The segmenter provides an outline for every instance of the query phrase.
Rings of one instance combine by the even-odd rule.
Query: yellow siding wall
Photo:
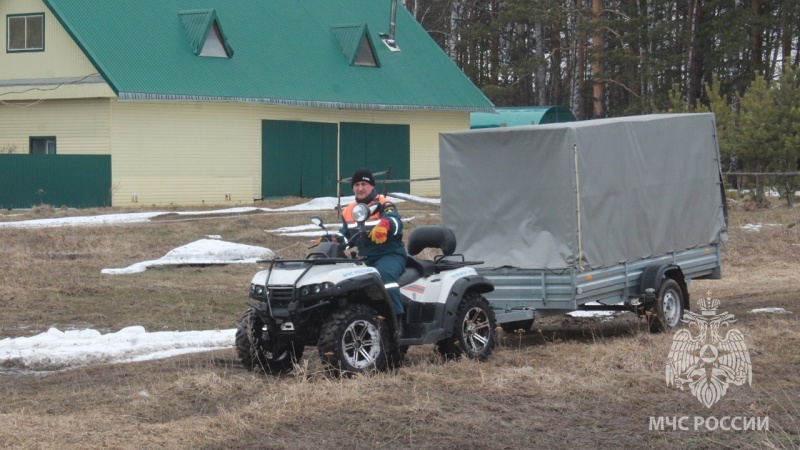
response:
[[[50,100],[22,108],[0,104],[0,152],[15,147],[14,153],[29,153],[29,137],[34,136],[56,136],[57,154],[110,154],[110,108],[108,99],[85,99],[83,100]]]
[[[249,204],[261,195],[261,122],[268,119],[325,122],[354,122],[410,125],[411,159],[411,178],[439,177],[438,132],[467,129],[469,125],[469,112],[427,112],[351,111],[282,107],[229,103],[191,103],[123,102],[112,101],[112,139],[114,147],[112,162],[115,206],[177,204]],[[411,192],[416,195],[439,196],[439,183],[435,181],[411,183]],[[231,200],[226,200],[226,192],[231,194]]]
[[[41,0],[0,0],[0,36],[2,36],[3,46],[0,56],[0,81],[19,80],[29,81],[33,80],[65,78],[75,79],[98,74],[95,68]],[[44,51],[7,53],[6,49],[7,43],[7,14],[44,13],[45,23],[44,27],[45,35]],[[115,95],[105,83],[96,83],[56,87],[58,85],[43,85],[34,90],[29,90],[29,85],[8,86],[0,84],[1,101],[49,98],[108,97]]]

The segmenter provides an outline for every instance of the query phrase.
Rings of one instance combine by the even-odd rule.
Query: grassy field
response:
[[[720,310],[736,315],[734,327],[744,334],[754,370],[752,386],[731,386],[720,402],[707,409],[688,392],[666,387],[664,370],[673,335],[647,334],[645,324],[628,312],[612,319],[555,317],[537,322],[529,333],[503,335],[488,362],[442,361],[430,346],[411,348],[407,363],[397,371],[343,380],[325,376],[312,350],[300,369],[285,377],[272,377],[249,373],[239,365],[233,349],[148,362],[92,366],[41,376],[24,375],[12,370],[0,371],[0,449],[134,448],[138,449],[369,448],[791,448],[800,448],[800,293],[800,208],[753,210],[734,204],[730,218],[730,239],[723,247],[723,281],[696,281],[689,287],[694,300],[708,295],[721,301]],[[101,270],[159,258],[172,249],[214,233],[227,241],[269,247],[282,257],[302,257],[311,238],[282,237],[263,230],[306,224],[312,212],[193,217],[165,215],[147,223],[111,226],[0,230],[0,338],[36,335],[52,326],[63,330],[91,328],[106,332],[140,324],[149,331],[233,328],[245,308],[246,289],[257,265],[163,268],[130,275],[102,275]],[[769,431],[687,430],[651,431],[650,420],[659,417],[701,417],[769,417]],[[0,221],[120,212],[116,210],[75,211],[40,208],[30,211],[0,211]],[[438,207],[403,202],[399,207],[404,217],[414,217],[407,227],[440,222]],[[782,306],[789,314],[754,314],[750,309]],[[760,231],[743,230],[743,225],[762,223]],[[335,222],[335,211],[325,211],[324,219]],[[302,200],[288,199],[273,207]]]

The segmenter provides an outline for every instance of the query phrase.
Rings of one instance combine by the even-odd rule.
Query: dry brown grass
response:
[[[733,325],[744,333],[753,364],[753,386],[734,387],[709,411],[688,393],[666,387],[663,369],[673,336],[648,334],[639,319],[627,313],[610,320],[553,317],[538,322],[530,333],[504,335],[489,362],[443,362],[429,346],[412,348],[406,365],[395,372],[342,380],[325,376],[313,351],[294,374],[277,378],[248,373],[239,365],[232,350],[183,356],[158,361],[88,367],[42,376],[0,375],[0,447],[13,449],[362,448],[800,448],[800,369],[797,275],[800,264],[800,230],[798,209],[743,210],[731,210],[731,240],[724,245],[724,280],[694,282],[689,288],[696,299],[710,291],[739,321]],[[110,332],[131,325],[143,325],[150,331],[231,328],[245,306],[245,290],[255,266],[186,267],[115,276],[102,275],[99,270],[157,258],[173,248],[214,233],[226,240],[270,247],[284,257],[302,256],[311,239],[280,237],[262,230],[307,223],[309,212],[197,218],[193,220],[167,216],[151,223],[106,227],[30,229],[0,229],[0,338],[36,334],[53,325],[62,329],[91,327]],[[771,432],[697,431],[648,431],[650,416],[762,416],[769,415]],[[402,203],[401,213],[416,217],[408,226],[438,222],[438,208]],[[782,315],[751,314],[751,308],[780,305],[793,313]],[[742,224],[774,222],[757,233],[741,229]],[[43,216],[87,213],[55,210]],[[324,219],[335,222],[335,212],[327,211]]]

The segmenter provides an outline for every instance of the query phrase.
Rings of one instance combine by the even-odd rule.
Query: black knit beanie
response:
[[[364,181],[368,183],[373,186],[375,186],[375,182],[374,178],[372,174],[368,169],[364,168],[358,168],[354,173],[351,180],[351,187],[358,182]]]

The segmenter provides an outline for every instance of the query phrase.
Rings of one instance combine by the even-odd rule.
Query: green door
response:
[[[349,177],[358,167],[365,167],[374,172],[384,171],[391,167],[391,178],[409,180],[410,176],[410,133],[408,125],[375,124],[363,123],[344,123],[340,123],[340,164],[341,178]],[[410,193],[410,182],[388,184],[388,192],[397,192]],[[382,194],[383,185],[376,185]],[[343,189],[343,194],[349,194],[349,189]],[[379,176],[378,180],[386,179]]]
[[[262,123],[262,197],[294,196],[307,197],[336,196],[337,125],[329,123],[265,120]]]

